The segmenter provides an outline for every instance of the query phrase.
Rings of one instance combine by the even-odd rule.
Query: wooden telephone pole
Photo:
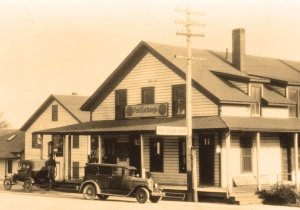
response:
[[[196,58],[192,56],[191,40],[191,36],[204,37],[204,34],[191,33],[191,26],[205,26],[198,22],[192,21],[190,17],[192,15],[204,15],[198,12],[192,11],[188,8],[184,10],[176,10],[176,12],[184,13],[186,16],[186,21],[176,21],[176,23],[184,25],[186,30],[182,32],[177,32],[176,35],[181,35],[186,37],[186,41],[187,55],[185,56],[179,56],[175,55],[176,58],[182,58],[187,60],[186,84],[186,126],[187,130],[186,141],[186,157],[187,155],[186,161],[187,167],[186,165],[187,171],[187,183],[188,201],[198,202],[197,182],[196,163],[196,152],[193,148],[192,141],[192,59],[202,59]]]

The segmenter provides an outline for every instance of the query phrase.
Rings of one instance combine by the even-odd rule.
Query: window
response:
[[[37,134],[32,134],[32,148],[41,148],[41,144],[40,139],[39,139]]]
[[[257,102],[253,104],[251,104],[251,114],[254,115],[260,115],[260,104],[262,93],[262,87],[260,86],[252,86],[251,89],[251,97],[257,100]]]
[[[75,149],[79,148],[79,135],[73,135],[73,148]]]
[[[125,90],[116,90],[115,93],[115,119],[124,119],[125,117],[125,107],[127,104],[127,91]]]
[[[172,112],[173,116],[185,116],[186,112],[186,86],[184,85],[176,85],[172,87]]]
[[[52,121],[58,121],[58,105],[52,105]]]
[[[288,92],[288,98],[292,101],[296,103],[296,105],[294,106],[289,106],[289,116],[292,117],[296,117],[298,116],[299,118],[299,108],[300,108],[298,100],[298,90],[294,89],[289,89]],[[298,114],[297,112],[298,109]]]
[[[150,139],[150,171],[153,172],[163,172],[163,143],[162,139]]]
[[[179,139],[179,145],[178,143],[179,149],[179,172],[181,173],[185,173],[187,172],[186,165],[186,140],[184,139]]]
[[[142,94],[141,98],[142,100],[142,104],[154,104],[154,87],[148,87],[146,88],[142,88]]]
[[[12,173],[12,169],[13,161],[11,160],[7,160],[7,173],[11,174]]]
[[[250,137],[243,137],[240,139],[241,157],[241,169],[242,173],[245,173],[252,172],[252,138]]]
[[[79,178],[79,162],[73,162],[73,178]]]
[[[52,140],[54,144],[54,152],[56,153],[56,157],[62,157],[63,155],[63,136],[59,135],[52,135]]]

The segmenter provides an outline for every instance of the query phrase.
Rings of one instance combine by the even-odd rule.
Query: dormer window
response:
[[[251,94],[250,96],[256,100],[257,100],[257,102],[252,104],[251,105],[251,115],[254,116],[259,116],[260,114],[260,103],[262,95],[262,87],[260,86],[251,86],[251,90],[250,94]]]

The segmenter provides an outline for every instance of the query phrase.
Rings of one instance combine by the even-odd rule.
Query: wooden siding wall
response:
[[[262,184],[275,184],[277,179],[277,175],[281,175],[281,150],[280,145],[279,134],[266,134],[262,133],[261,136],[260,159],[260,172],[261,176]],[[229,162],[229,168],[231,177],[256,177],[256,162],[256,141],[255,136],[253,133],[252,144],[252,173],[242,173],[241,168],[240,139],[240,134],[234,132],[231,136],[231,144]],[[225,136],[223,135],[222,143],[221,164],[221,186],[226,188],[227,184],[227,178],[226,155]]]
[[[27,130],[25,134],[25,159],[40,159],[40,149],[32,148],[32,132],[40,130],[68,125],[78,123],[66,110],[55,101],[53,103],[48,106],[48,107],[36,120]],[[52,121],[52,111],[51,106],[56,104],[57,106],[58,104],[58,121]],[[47,146],[47,142],[51,140],[51,135],[49,138],[49,136],[44,138],[43,151],[43,158],[47,158],[47,154],[48,150]]]
[[[141,104],[141,87],[154,87],[155,93],[155,103],[169,103],[169,116],[172,116],[172,85],[185,84],[185,80],[184,80],[162,63],[149,53],[145,55],[145,56],[123,80],[119,83],[115,89],[127,89],[127,104],[132,105]],[[218,109],[217,105],[201,93],[194,88],[193,88],[192,92],[193,104],[193,116],[207,116],[218,115]],[[115,119],[115,94],[113,90],[93,112],[92,117],[93,120],[111,120]]]
[[[179,173],[179,162],[178,137],[163,137],[164,147],[164,171],[162,172],[151,172],[150,169],[150,138],[155,138],[155,136],[144,136],[144,141],[145,168],[146,172],[150,172],[153,179],[157,182],[162,184],[179,185],[185,185],[186,183],[187,177],[186,173]],[[197,180],[199,183],[199,164],[198,159],[199,161],[198,144],[198,140],[195,141],[195,146],[197,150]]]
[[[5,168],[7,171],[7,167],[5,167],[6,163],[6,159],[0,159],[0,180],[4,180],[5,176]],[[9,176],[13,174],[13,173],[17,173],[18,165],[19,160],[13,160],[12,167],[12,172],[11,174],[7,174],[7,176]]]
[[[227,81],[238,89],[246,94],[248,94],[248,83],[235,81],[231,80],[227,80]]]
[[[79,138],[79,148],[73,148],[73,138],[72,136],[71,145],[71,166],[69,167],[73,167],[73,162],[79,162],[79,168],[80,166],[79,173],[79,177],[83,177],[84,175],[84,168],[86,164],[88,161],[88,136],[84,135],[80,135]],[[73,178],[73,171],[71,168],[71,175]]]

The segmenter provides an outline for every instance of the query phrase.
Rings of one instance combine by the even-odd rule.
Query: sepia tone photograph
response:
[[[300,0],[294,0],[151,0],[0,0],[0,209],[18,210],[23,209],[73,209],[132,209],[136,208],[155,209],[239,209],[244,210],[295,209],[300,207],[300,44]]]

